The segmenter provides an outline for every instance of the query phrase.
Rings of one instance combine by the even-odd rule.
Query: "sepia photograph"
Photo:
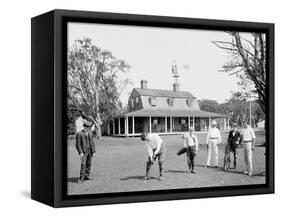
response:
[[[178,189],[189,189],[236,186],[249,186],[266,184],[267,173],[266,168],[266,127],[268,102],[266,91],[267,87],[266,66],[267,42],[266,34],[261,32],[216,31],[212,30],[108,24],[73,22],[67,22],[67,179],[67,195],[81,195]]]

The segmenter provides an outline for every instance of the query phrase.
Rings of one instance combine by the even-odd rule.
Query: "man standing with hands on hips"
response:
[[[90,175],[92,157],[94,157],[96,152],[95,146],[93,133],[90,131],[92,124],[93,123],[86,121],[88,120],[84,120],[83,129],[79,132],[76,135],[76,148],[78,152],[81,161],[80,176],[78,180],[79,185],[80,184],[85,180],[91,180]]]
[[[212,152],[214,152],[215,164],[215,168],[219,167],[218,166],[218,147],[217,145],[221,143],[221,134],[219,130],[216,126],[217,126],[217,123],[214,119],[211,123],[211,127],[208,132],[206,141],[208,152],[207,158],[207,162],[205,167],[210,167],[210,163],[212,154]]]
[[[244,158],[246,166],[246,171],[243,173],[250,175],[248,176],[252,176],[252,153],[254,149],[255,145],[255,141],[256,137],[254,132],[252,128],[250,127],[246,121],[243,124],[244,128],[241,132],[242,139],[244,152]]]

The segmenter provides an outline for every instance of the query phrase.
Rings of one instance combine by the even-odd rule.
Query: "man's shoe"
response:
[[[244,171],[244,174],[249,174],[248,171]]]
[[[250,172],[247,174],[250,176],[252,176],[252,173]]]
[[[205,168],[209,168],[210,166],[209,165],[205,165]]]
[[[192,169],[191,173],[195,174],[197,173],[193,170]]]
[[[142,179],[147,180],[151,179],[150,178],[150,176],[146,176]]]
[[[84,180],[79,178],[78,180],[78,184],[82,184]]]
[[[164,179],[162,175],[159,176],[159,181],[163,181]]]

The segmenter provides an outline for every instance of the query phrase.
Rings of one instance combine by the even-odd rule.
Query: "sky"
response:
[[[239,90],[236,77],[220,71],[228,58],[228,54],[214,45],[212,41],[216,40],[229,41],[231,37],[222,31],[182,29],[168,28],[127,26],[123,25],[76,23],[68,23],[68,49],[72,46],[76,39],[91,38],[94,45],[110,51],[116,58],[125,60],[131,67],[128,73],[119,74],[120,81],[129,78],[132,83],[126,87],[122,94],[121,99],[123,105],[127,104],[130,92],[135,87],[140,87],[140,82],[143,78],[148,81],[148,88],[172,90],[172,86],[174,82],[171,67],[175,62],[178,68],[180,91],[188,91],[194,95],[197,99],[211,99],[222,103],[231,96],[231,91],[235,91]]]

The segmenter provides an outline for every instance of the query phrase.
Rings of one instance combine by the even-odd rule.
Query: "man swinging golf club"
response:
[[[187,161],[188,165],[188,169],[187,174],[190,173],[196,174],[194,173],[196,173],[194,169],[194,160],[196,155],[198,151],[198,139],[196,135],[194,133],[194,128],[192,127],[190,127],[188,133],[184,133],[183,135],[184,143],[184,148],[186,148]]]
[[[145,132],[141,134],[141,140],[145,142],[148,153],[148,160],[146,164],[146,174],[144,178],[144,180],[149,180],[150,178],[150,169],[152,164],[158,159],[159,171],[159,181],[162,181],[163,179],[163,164],[165,159],[166,151],[165,144],[164,146],[163,141],[159,135],[154,133],[149,134]]]

